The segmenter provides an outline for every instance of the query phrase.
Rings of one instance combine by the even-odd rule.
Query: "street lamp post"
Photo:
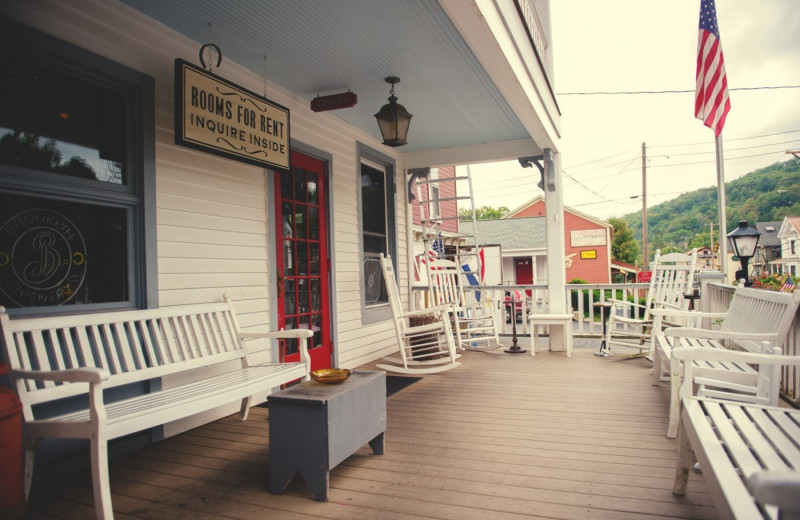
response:
[[[727,235],[728,244],[740,261],[741,265],[741,270],[735,273],[736,280],[744,279],[744,286],[751,287],[753,282],[749,280],[747,272],[748,262],[754,256],[759,240],[761,233],[747,225],[747,221],[739,221],[738,228]]]

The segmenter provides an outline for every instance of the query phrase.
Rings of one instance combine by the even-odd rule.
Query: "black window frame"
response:
[[[123,208],[127,215],[128,259],[128,287],[126,300],[117,302],[9,308],[8,315],[52,315],[156,307],[158,302],[156,235],[155,145],[154,98],[155,81],[152,77],[72,44],[7,19],[0,17],[0,43],[6,50],[69,74],[78,75],[83,80],[122,94],[126,100],[126,119],[130,125],[126,155],[127,184],[120,185],[0,164],[0,197],[21,195],[43,199],[56,200]]]
[[[360,290],[361,294],[361,313],[363,325],[385,321],[391,319],[391,311],[388,301],[371,304],[367,304],[364,284],[365,276],[365,250],[363,222],[363,210],[364,206],[360,184],[362,163],[368,166],[379,165],[385,174],[385,204],[387,252],[397,266],[397,228],[396,193],[396,163],[392,158],[360,143],[357,150],[357,159],[359,186],[358,194],[359,212],[359,247],[361,278]],[[383,283],[382,273],[379,282]]]

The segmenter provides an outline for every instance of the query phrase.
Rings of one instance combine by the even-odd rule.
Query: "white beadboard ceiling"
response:
[[[374,115],[387,100],[390,86],[383,79],[388,76],[400,76],[401,82],[394,87],[398,101],[413,115],[407,145],[398,149],[404,152],[420,151],[526,139],[529,135],[437,1],[432,0],[121,0],[127,4],[198,43],[198,47],[210,41],[219,46],[223,55],[222,68],[214,70],[224,77],[225,60],[233,60],[262,77],[267,55],[267,79],[309,101],[319,94],[325,95],[350,90],[358,95],[358,105],[332,113],[376,137],[381,136]],[[474,9],[470,2],[464,0],[464,9]],[[209,21],[214,32],[209,36]]]

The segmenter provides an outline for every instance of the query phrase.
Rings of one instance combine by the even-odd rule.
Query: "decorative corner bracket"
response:
[[[406,170],[409,176],[408,185],[408,198],[410,202],[416,199],[416,196],[414,195],[412,187],[417,178],[427,178],[430,172],[430,168],[413,168]]]

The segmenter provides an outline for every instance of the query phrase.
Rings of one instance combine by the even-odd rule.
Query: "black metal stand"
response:
[[[606,342],[607,326],[607,318],[606,320],[607,309],[606,305],[597,305],[601,311],[602,333],[602,338],[599,351],[594,355],[600,357],[606,357],[610,356],[608,350],[610,350]]]
[[[699,290],[697,289],[693,289],[695,290],[691,293],[687,293],[683,295],[684,298],[689,300],[689,310],[694,310],[695,304],[694,302],[699,299],[700,299]]]
[[[512,346],[503,352],[515,354],[528,352],[527,350],[522,348],[517,345],[518,341],[517,333],[516,328],[516,307],[515,305],[516,301],[512,297],[511,302],[512,330]]]

